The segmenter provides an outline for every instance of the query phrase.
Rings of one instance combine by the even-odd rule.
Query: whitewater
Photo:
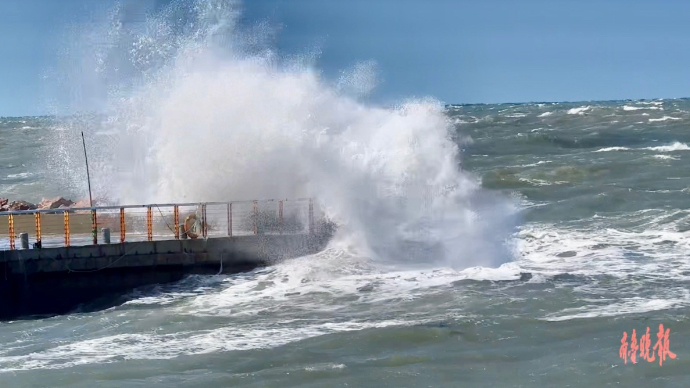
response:
[[[94,387],[149,386],[449,387],[584,386],[647,384],[687,387],[688,290],[690,213],[688,207],[690,100],[474,105],[449,105],[429,97],[403,100],[392,106],[373,103],[370,94],[378,82],[375,62],[367,60],[343,71],[340,79],[329,79],[320,72],[313,55],[287,57],[271,46],[271,26],[242,26],[240,3],[225,1],[179,1],[137,23],[122,23],[122,8],[104,10],[101,23],[73,27],[67,35],[55,86],[74,98],[54,106],[55,117],[0,118],[0,139],[17,147],[0,148],[0,195],[39,202],[42,197],[84,197],[86,188],[79,134],[84,131],[92,154],[94,194],[104,204],[314,197],[326,216],[338,224],[337,234],[324,251],[238,275],[190,276],[177,283],[139,288],[124,296],[118,306],[94,311],[86,305],[70,314],[0,323],[0,376],[8,386]],[[659,323],[670,329],[670,345],[677,358],[631,365],[618,356],[623,332],[651,330],[654,340]],[[96,113],[84,108],[96,99],[100,108]]]

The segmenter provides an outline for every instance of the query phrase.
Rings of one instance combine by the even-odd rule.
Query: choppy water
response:
[[[46,319],[0,323],[0,375],[4,386],[99,387],[141,386],[362,387],[424,387],[643,386],[686,387],[690,381],[689,306],[690,265],[687,258],[690,221],[688,182],[690,177],[690,100],[661,100],[563,104],[483,105],[449,107],[447,112],[460,136],[473,139],[463,144],[462,167],[480,179],[484,188],[511,196],[520,204],[518,230],[515,235],[516,260],[495,268],[453,269],[438,265],[415,268],[392,265],[349,254],[349,247],[335,246],[314,256],[295,259],[276,266],[234,276],[190,277],[177,284],[137,289],[123,305],[95,313],[78,313]],[[41,168],[39,149],[59,126],[45,118],[0,119],[0,195],[36,200],[41,196],[63,195]],[[670,330],[670,349],[678,358],[632,364],[618,358],[623,332],[650,330],[653,345],[660,323]]]
[[[48,173],[43,167],[42,158],[45,154],[45,147],[50,147],[49,143],[46,138],[54,129],[54,120],[46,117],[23,117],[21,118],[0,118],[0,197],[14,199],[25,199],[29,201],[38,202],[42,199],[42,194],[48,195],[60,191],[60,187],[55,185],[50,188],[50,180],[45,179]]]

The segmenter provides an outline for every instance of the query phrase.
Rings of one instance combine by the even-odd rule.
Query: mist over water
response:
[[[238,25],[239,2],[219,1],[179,1],[154,14],[129,23],[126,4],[110,10],[102,23],[85,27],[107,42],[87,39],[95,34],[77,34],[66,62],[84,64],[68,70],[70,74],[85,74],[69,87],[86,89],[102,96],[106,114],[97,119],[80,116],[65,123],[66,131],[55,131],[59,145],[50,159],[55,164],[70,165],[69,171],[81,171],[83,162],[73,138],[83,129],[88,136],[96,196],[109,203],[147,203],[315,197],[326,214],[340,226],[336,241],[356,250],[358,256],[397,263],[419,264],[437,262],[455,267],[501,264],[511,259],[508,242],[514,225],[512,204],[503,198],[488,197],[474,176],[461,171],[458,144],[450,137],[454,130],[441,102],[429,99],[403,101],[391,108],[367,102],[367,94],[376,86],[375,62],[365,61],[343,72],[339,80],[324,79],[309,56],[286,58],[270,46],[273,29],[262,23],[247,29]],[[81,183],[83,179],[67,173],[65,184]]]

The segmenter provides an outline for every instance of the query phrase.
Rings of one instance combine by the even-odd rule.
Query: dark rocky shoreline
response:
[[[36,204],[22,200],[9,201],[9,199],[4,198],[0,198],[0,212],[14,211],[23,210],[50,209],[81,208],[90,207],[88,200],[80,200],[76,202],[62,197],[50,199],[43,199],[40,203]]]

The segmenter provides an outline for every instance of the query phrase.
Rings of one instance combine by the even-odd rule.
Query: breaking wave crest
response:
[[[323,78],[309,56],[285,58],[270,46],[273,31],[264,24],[245,29],[238,24],[238,3],[231,1],[179,1],[139,23],[123,23],[126,13],[121,6],[109,13],[106,44],[78,40],[72,55],[99,58],[97,63],[68,71],[82,73],[78,86],[104,90],[107,115],[98,125],[100,136],[94,136],[94,120],[74,119],[68,125],[71,131],[54,132],[59,144],[52,160],[80,172],[82,161],[74,135],[85,129],[93,155],[95,194],[110,203],[135,203],[316,197],[325,214],[339,225],[339,238],[355,248],[356,254],[377,259],[411,263],[438,261],[451,266],[496,265],[511,259],[506,243],[512,232],[512,203],[486,195],[472,175],[461,172],[458,145],[452,139],[452,126],[441,103],[433,99],[407,100],[392,108],[368,103],[366,94],[373,88],[375,69],[371,61],[356,66],[335,83]],[[65,183],[82,182],[83,177],[65,176]]]

